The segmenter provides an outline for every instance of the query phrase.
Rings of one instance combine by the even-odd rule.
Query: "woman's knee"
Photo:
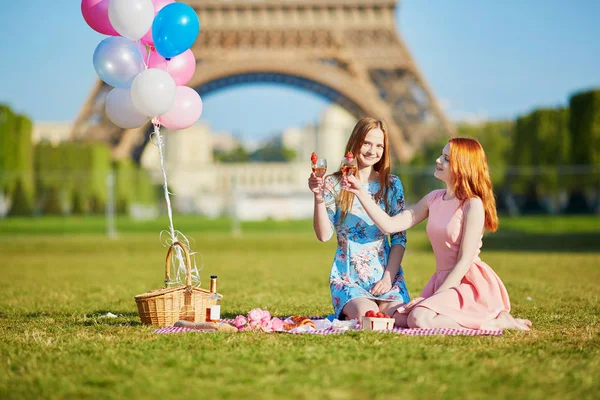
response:
[[[430,327],[432,318],[436,315],[436,313],[426,308],[422,307],[417,307],[409,313],[407,320],[408,326],[411,328],[426,328]]]
[[[378,311],[378,307],[376,303],[370,299],[364,298],[357,298],[350,301],[343,307],[342,311],[345,316],[350,319],[359,318],[364,315],[368,310]]]

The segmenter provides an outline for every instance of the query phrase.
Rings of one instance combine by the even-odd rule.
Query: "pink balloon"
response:
[[[89,26],[96,31],[102,34],[112,36],[120,36],[112,26],[108,16],[108,9],[110,0],[82,0],[81,5],[81,11],[84,19]]]
[[[165,6],[167,5],[176,2],[173,0],[152,0],[152,2],[154,7],[155,17],[161,9]],[[154,46],[154,44],[152,36],[152,26],[149,30],[141,39],[142,42],[150,46]]]
[[[168,112],[159,117],[159,122],[168,129],[179,130],[187,128],[194,124],[201,117],[203,106],[202,101],[198,93],[192,88],[185,86],[178,86],[176,89],[175,103]]]
[[[191,48],[181,54],[172,58],[168,61],[155,50],[152,51],[149,57],[148,68],[156,68],[161,69],[169,73],[178,86],[184,86],[189,82],[195,73],[196,65],[196,60]]]

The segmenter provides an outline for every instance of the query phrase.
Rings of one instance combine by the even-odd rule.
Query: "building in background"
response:
[[[246,148],[258,142],[241,143],[231,132],[213,132],[207,123],[198,123],[187,129],[179,131],[163,130],[165,140],[164,159],[170,191],[173,195],[171,199],[175,211],[185,213],[197,213],[212,217],[234,213],[242,220],[310,218],[313,212],[312,195],[307,188],[307,179],[310,173],[310,156],[313,151],[328,160],[328,172],[335,172],[343,155],[346,142],[357,120],[340,105],[334,104],[324,110],[315,122],[301,127],[290,127],[280,134],[270,137],[267,141],[295,151],[295,159],[291,162],[220,163],[213,158],[214,152],[230,152],[241,146]],[[32,138],[34,144],[44,141],[56,144],[70,139],[71,122],[34,122]],[[153,180],[158,186],[164,183],[158,149],[150,140],[145,147],[140,160],[141,166],[150,172]]]
[[[165,133],[165,165],[174,208],[179,212],[201,214],[212,217],[234,213],[242,220],[309,218],[313,213],[312,195],[307,188],[307,179],[310,172],[310,154],[315,150],[319,156],[328,158],[328,172],[337,171],[348,138],[357,120],[337,104],[323,111],[317,122],[303,127],[290,127],[277,137],[269,139],[295,151],[297,157],[293,162],[283,163],[268,162],[260,163],[216,163],[213,158],[213,150],[231,151],[241,144],[229,133],[213,133],[208,125],[198,124],[183,131],[169,131]],[[141,160],[142,166],[150,171],[156,183],[163,183],[158,150],[150,141],[144,150]]]
[[[72,122],[50,121],[37,121],[33,123],[32,139],[32,143],[36,144],[42,141],[47,141],[55,145],[61,142],[70,140],[70,133],[72,129]]]

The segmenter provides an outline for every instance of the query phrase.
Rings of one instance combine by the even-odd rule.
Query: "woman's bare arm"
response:
[[[416,204],[402,211],[395,216],[391,217],[375,203],[369,194],[361,185],[357,178],[353,176],[349,176],[344,179],[344,184],[343,189],[352,192],[359,200],[369,216],[384,234],[389,234],[406,230],[425,220],[428,216],[429,210],[426,198],[423,198]]]

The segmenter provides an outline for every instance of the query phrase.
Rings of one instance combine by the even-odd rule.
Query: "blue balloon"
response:
[[[113,36],[102,40],[95,49],[93,57],[93,64],[96,71],[100,78],[109,85],[120,88],[129,88],[137,75],[145,69],[143,58],[140,50],[134,42],[119,36]]]
[[[186,4],[175,2],[167,5],[161,9],[155,17],[152,26],[152,36],[154,41],[154,45],[158,53],[165,58],[172,58],[188,50],[194,43],[198,35],[200,28],[200,24],[197,14],[192,7]]]

